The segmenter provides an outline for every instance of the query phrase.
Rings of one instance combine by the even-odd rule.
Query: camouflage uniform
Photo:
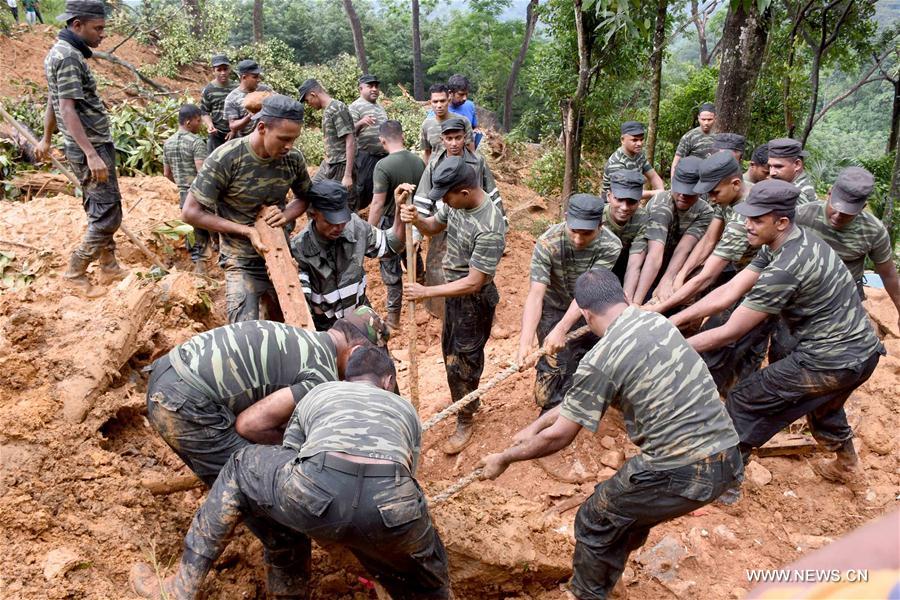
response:
[[[797,200],[797,208],[804,204],[817,201],[816,191],[811,179],[805,171],[800,171],[795,177],[791,183],[800,189],[800,195]]]
[[[610,325],[603,337],[580,362],[571,388],[563,402],[560,415],[596,433],[605,410],[611,405],[621,410],[630,439],[642,449],[640,454],[628,460],[613,477],[599,484],[578,511],[575,523],[575,546],[571,591],[580,599],[606,599],[622,573],[629,553],[643,545],[652,526],[692,511],[714,500],[741,477],[742,471],[737,435],[718,397],[714,383],[699,356],[664,316],[629,307]]]
[[[609,157],[606,163],[603,174],[601,192],[607,192],[610,188],[610,176],[614,173],[621,170],[630,170],[637,171],[644,175],[654,169],[642,151],[632,158],[620,147]]]
[[[112,141],[107,110],[97,94],[97,85],[82,53],[67,41],[59,39],[44,59],[45,76],[48,82],[50,101],[55,114],[57,125],[65,140],[65,154],[76,177],[82,185],[83,195],[82,203],[87,217],[87,228],[82,243],[74,252],[75,257],[86,262],[96,259],[105,252],[112,256],[115,250],[114,233],[118,230],[122,219],[121,198],[116,173],[116,152]],[[104,183],[97,183],[92,179],[86,156],[67,129],[60,110],[60,99],[74,99],[76,112],[89,141],[107,168],[108,180]]]
[[[715,140],[715,134],[711,133],[705,135],[699,126],[692,129],[682,136],[677,146],[675,154],[680,157],[696,156],[702,159],[706,158],[714,152],[713,144]]]
[[[347,167],[346,160],[346,136],[354,134],[354,123],[347,105],[339,100],[333,99],[323,111],[321,128],[324,138],[325,157],[320,165],[318,170],[313,178],[314,182],[330,179],[340,182],[344,176]],[[355,183],[357,179],[356,164],[351,165],[354,184],[348,192],[348,207],[352,212],[358,209],[358,197]]]
[[[314,220],[311,220],[303,232],[291,240],[291,252],[300,269],[300,282],[309,305],[316,328],[320,331],[329,329],[335,321],[359,306],[370,305],[366,294],[367,278],[364,266],[364,257],[380,258],[402,252],[405,247],[390,230],[385,231],[372,226],[353,213],[350,220],[339,237],[333,241],[321,239],[314,231]]]
[[[661,243],[664,247],[663,258],[656,281],[651,288],[651,293],[660,279],[677,245],[685,235],[689,235],[698,240],[703,237],[714,216],[714,211],[704,199],[700,198],[688,209],[684,211],[677,210],[671,191],[663,191],[654,195],[646,206],[648,217],[645,233],[646,240]]]
[[[403,150],[391,154],[378,161],[373,171],[373,193],[386,193],[384,210],[379,227],[388,230],[393,224],[395,209],[394,191],[400,183],[418,184],[426,167],[419,156],[407,150]],[[403,272],[401,265],[405,257],[394,255],[385,257],[380,260],[380,272],[387,291],[386,309],[388,313],[400,313],[402,306]],[[416,275],[424,275],[424,266],[417,264]],[[422,262],[417,251],[417,263]]]
[[[185,199],[191,185],[197,174],[196,161],[203,161],[208,157],[207,145],[200,137],[188,131],[180,129],[164,143],[163,152],[163,164],[169,166],[179,191],[180,207],[183,207]],[[207,248],[209,241],[209,233],[205,230],[198,228],[194,228],[194,242],[193,246],[187,239],[185,244],[191,258],[195,262],[208,258]]]
[[[378,161],[387,155],[379,140],[379,126],[388,120],[387,114],[384,108],[380,105],[358,97],[354,102],[349,105],[349,111],[354,124],[365,116],[373,116],[375,124],[363,127],[357,136],[356,169],[358,178],[356,182],[359,209],[365,208],[371,203],[373,192],[373,171]]]
[[[226,122],[243,118],[249,113],[243,104],[246,97],[249,93],[238,86],[231,90],[225,98],[223,108],[223,115]],[[256,123],[251,119],[247,123],[240,131],[236,133],[235,137],[241,137],[249,135],[255,128]],[[259,83],[255,91],[260,92],[273,90],[267,85]]]
[[[797,346],[790,354],[740,382],[729,393],[726,404],[746,453],[753,447],[761,446],[780,430],[805,414],[812,433],[818,442],[836,448],[853,436],[842,407],[852,391],[869,378],[884,350],[870,323],[857,294],[852,276],[837,254],[824,241],[795,225],[784,244],[776,251],[762,247],[748,268],[761,275],[741,304],[756,311],[781,316],[797,340]]]
[[[200,107],[202,114],[210,117],[216,129],[215,133],[209,134],[207,142],[208,152],[210,153],[224,143],[230,131],[228,119],[224,115],[225,99],[236,87],[234,83],[230,82],[224,86],[220,86],[214,80],[205,86],[201,92]]]
[[[242,224],[252,226],[262,206],[273,205],[283,208],[288,188],[297,197],[302,198],[311,185],[304,158],[295,148],[285,157],[262,161],[251,150],[248,138],[237,138],[226,143],[209,156],[191,187],[191,194],[203,208],[224,218]],[[226,309],[230,323],[259,319],[259,301],[266,295],[277,304],[277,298],[267,274],[264,259],[258,255],[248,238],[221,233],[220,256],[219,263],[225,272],[226,282]]]
[[[418,150],[424,151],[431,150],[431,160],[434,160],[436,155],[443,149],[443,144],[441,134],[441,124],[443,120],[438,120],[434,114],[430,114],[423,122],[420,131],[420,137],[418,145]],[[455,113],[449,114],[444,118],[458,118],[462,119],[465,125],[465,144],[474,143],[474,138],[471,123],[467,117],[463,115]]]
[[[292,564],[279,565],[281,589],[273,589],[271,577],[268,592],[308,598],[312,538],[321,543],[339,543],[347,547],[394,599],[449,598],[449,580],[446,551],[430,520],[425,498],[414,477],[421,441],[421,425],[409,401],[365,383],[339,382],[320,385],[299,404],[288,425],[283,447],[251,446],[236,453],[229,461],[196,515],[185,539],[185,552],[181,567],[205,574],[224,549],[234,528],[244,515],[260,515],[273,528],[296,533],[297,541]],[[383,464],[350,462],[334,452],[392,461]],[[265,545],[267,555],[274,554],[272,547]]]
[[[565,222],[553,225],[537,239],[531,260],[530,281],[547,286],[536,334],[541,345],[549,333],[565,314],[574,298],[575,281],[583,273],[596,267],[613,268],[622,250],[622,242],[610,231],[605,226],[588,247],[581,250],[575,248],[566,232]],[[579,362],[584,355],[597,342],[597,337],[589,333],[574,341],[570,342],[554,356],[543,356],[537,361],[534,394],[535,403],[545,411],[559,404],[572,384],[572,378]],[[572,329],[576,329],[584,325],[583,318]]]
[[[626,272],[628,261],[631,255],[647,251],[646,229],[649,218],[647,211],[641,206],[624,225],[619,225],[612,219],[610,205],[607,203],[604,209],[603,216],[604,227],[609,229],[622,243],[622,250],[616,263],[612,270],[622,283]]]
[[[477,292],[465,296],[447,297],[445,301],[445,314],[442,333],[442,349],[452,401],[456,401],[477,388],[484,368],[484,348],[489,338],[499,294],[492,280],[504,250],[506,226],[501,212],[493,202],[485,199],[479,207],[469,210],[452,209],[445,203],[435,216],[437,222],[446,224],[446,253],[443,259],[443,272],[446,282],[452,282],[467,276],[471,268],[487,275],[492,279]],[[475,400],[458,412],[458,422],[470,422],[480,403]]]

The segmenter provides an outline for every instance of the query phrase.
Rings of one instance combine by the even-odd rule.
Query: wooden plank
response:
[[[811,454],[817,452],[826,450],[817,443],[812,437],[801,434],[794,434],[782,432],[777,434],[762,447],[755,449],[755,453],[761,457]]]
[[[292,258],[288,245],[287,239],[282,228],[274,228],[268,225],[265,220],[258,216],[255,225],[261,239],[267,250],[264,256],[269,277],[275,288],[285,323],[313,331],[314,327],[312,317],[300,284],[297,264]]]

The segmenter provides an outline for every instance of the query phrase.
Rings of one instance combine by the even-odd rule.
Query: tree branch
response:
[[[125,68],[132,72],[139,80],[159,91],[168,93],[172,91],[165,86],[156,82],[143,74],[136,68],[128,62],[118,57],[102,51],[94,50],[93,57],[103,59]]]
[[[831,46],[836,40],[841,27],[849,15],[849,13],[854,4],[854,0],[850,0],[845,7],[844,10],[837,21],[831,34],[825,42],[823,47],[823,51]],[[823,15],[823,32],[824,30],[824,17]]]
[[[881,63],[889,54],[895,50],[891,43],[886,51],[879,56],[874,57],[873,65],[849,88],[844,92],[834,98],[830,101],[814,116],[811,124],[814,125],[832,108],[837,104],[853,94],[867,84],[879,81],[891,81],[888,77],[883,75],[875,77],[872,76],[876,69],[881,69]]]

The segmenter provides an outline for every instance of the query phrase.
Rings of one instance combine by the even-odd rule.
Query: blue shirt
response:
[[[465,102],[457,106],[450,102],[448,108],[449,112],[462,115],[468,118],[474,130],[477,126],[477,120],[475,104],[470,100],[467,99]]]

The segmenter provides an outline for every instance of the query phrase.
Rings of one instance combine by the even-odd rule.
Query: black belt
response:
[[[390,464],[382,463],[358,463],[340,457],[328,452],[322,452],[303,460],[315,465],[320,469],[326,467],[350,475],[366,477],[410,477],[407,467],[395,462]]]

